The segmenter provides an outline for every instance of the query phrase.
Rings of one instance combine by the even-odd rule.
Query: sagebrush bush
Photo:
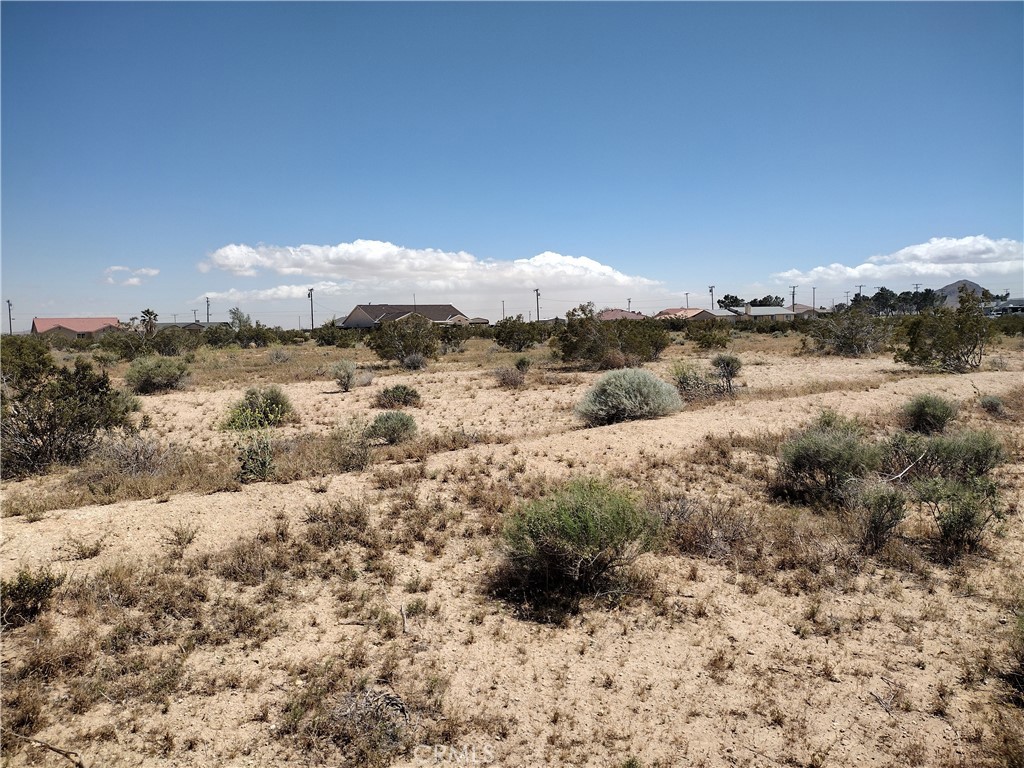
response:
[[[357,367],[354,362],[347,360],[341,360],[332,367],[331,374],[338,384],[340,390],[344,392],[350,391],[355,381]]]
[[[273,449],[269,435],[263,428],[247,432],[239,438],[236,447],[238,453],[239,467],[238,480],[243,483],[265,482],[271,479],[274,467]]]
[[[632,420],[657,418],[677,411],[683,406],[679,396],[674,388],[648,371],[641,369],[621,369],[604,374],[587,393],[576,407],[576,413],[590,426],[597,426]]]
[[[867,554],[874,554],[882,550],[906,515],[907,496],[900,487],[890,484],[877,482],[864,484],[852,495],[851,504],[855,533],[861,550]]]
[[[905,426],[908,430],[924,434],[942,433],[948,424],[956,416],[958,409],[955,403],[935,395],[921,394],[911,399],[902,409],[902,419]]]
[[[733,381],[739,373],[742,367],[742,363],[738,357],[728,354],[720,354],[711,359],[711,365],[717,372],[722,381],[724,389],[727,393],[732,393],[733,389]]]
[[[396,410],[389,410],[378,415],[366,430],[367,438],[373,440],[381,440],[390,445],[396,445],[409,439],[416,433],[416,426],[414,418],[405,412]]]
[[[705,401],[722,395],[724,391],[720,383],[698,368],[693,364],[680,361],[674,364],[671,370],[672,381],[684,401]]]
[[[375,396],[373,402],[375,407],[382,408],[391,409],[403,407],[418,407],[421,403],[421,397],[417,390],[406,385],[399,384],[382,390]]]
[[[991,395],[984,395],[979,400],[980,407],[992,416],[1001,417],[1006,415],[1005,405],[1001,397]]]
[[[285,393],[276,384],[261,388],[255,387],[248,389],[242,399],[231,408],[224,425],[226,429],[241,430],[251,430],[277,426],[284,423],[296,420],[292,403]]]
[[[407,370],[421,370],[427,367],[428,361],[425,355],[418,353],[412,353],[402,358],[401,363],[402,367]]]
[[[5,628],[21,626],[34,620],[45,608],[53,593],[64,581],[63,575],[55,575],[48,568],[36,570],[22,567],[13,578],[0,580],[0,625]]]
[[[915,482],[913,487],[918,499],[930,513],[936,525],[936,551],[940,558],[946,561],[953,561],[965,553],[978,548],[990,523],[1000,517],[1000,513],[995,485],[986,478],[961,481],[937,477]]]
[[[831,411],[824,411],[813,424],[782,444],[779,454],[779,464],[772,488],[775,495],[789,500],[813,504],[835,504],[842,501],[851,481],[866,477],[880,465],[882,451],[865,440],[862,429],[856,422],[846,419]]]
[[[157,440],[131,433],[118,440],[110,440],[101,445],[97,452],[98,459],[120,474],[128,476],[155,475],[162,472],[171,455],[171,451]]]
[[[653,549],[659,540],[661,518],[644,508],[629,494],[598,480],[585,479],[570,481],[547,497],[524,505],[511,514],[503,527],[501,548],[506,562],[499,585],[507,592],[516,593],[530,601],[557,595],[571,600],[581,595],[603,592],[613,588],[618,577],[640,555]]]
[[[501,367],[495,370],[494,374],[499,386],[510,389],[514,389],[522,387],[525,382],[525,373],[516,367]]]
[[[895,475],[905,476],[907,480],[936,477],[962,482],[986,476],[1006,459],[1004,446],[992,432],[982,430],[927,437],[912,433],[898,433],[891,438],[886,446],[886,462],[888,470]]]
[[[138,358],[133,361],[125,375],[125,380],[128,386],[135,392],[139,394],[147,394],[172,390],[180,386],[188,373],[188,368],[185,362],[176,358],[151,356]]]
[[[514,367],[525,375],[532,366],[532,362],[530,358],[525,356],[520,356],[515,362]]]

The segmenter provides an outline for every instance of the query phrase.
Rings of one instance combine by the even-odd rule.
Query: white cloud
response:
[[[905,288],[912,282],[945,283],[959,279],[992,280],[1010,275],[1024,278],[1024,243],[1009,239],[994,240],[983,235],[958,238],[932,238],[928,242],[909,246],[892,253],[870,256],[863,263],[853,266],[835,263],[815,267],[809,270],[793,269],[773,274],[773,278],[780,282],[821,285],[819,286],[851,285],[860,280],[886,285],[892,289]]]
[[[130,286],[140,286],[143,282],[142,278],[147,277],[153,277],[159,274],[160,270],[155,268],[141,268],[135,269],[121,265],[108,266],[104,271],[105,277],[104,282],[111,285]],[[119,278],[120,273],[129,273],[132,277]]]
[[[663,291],[659,281],[627,274],[589,258],[546,251],[531,257],[506,261],[479,258],[467,252],[409,248],[382,241],[358,240],[336,245],[282,246],[231,244],[217,250],[198,266],[204,274],[216,269],[238,276],[255,277],[266,273],[324,279],[313,288],[322,295],[348,296],[354,303],[400,301],[409,303],[415,292],[423,303],[453,303],[467,313],[494,316],[505,298],[509,301],[509,312],[526,314],[532,303],[534,287],[540,289],[543,316],[562,315],[572,302],[588,301],[622,304],[631,291]],[[305,298],[309,285],[292,284],[207,294],[213,297],[239,302]],[[544,302],[547,295],[563,297]]]

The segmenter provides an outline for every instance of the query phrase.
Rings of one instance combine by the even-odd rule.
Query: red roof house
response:
[[[63,318],[37,318],[33,319],[31,333],[38,335],[60,335],[69,339],[94,338],[110,330],[115,330],[120,327],[119,320],[115,317]]]

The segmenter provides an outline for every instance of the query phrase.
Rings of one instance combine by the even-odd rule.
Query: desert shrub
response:
[[[216,348],[223,348],[237,342],[235,329],[228,325],[210,325],[204,329],[200,335],[204,344]]]
[[[685,498],[674,498],[663,501],[660,506],[668,540],[682,553],[714,558],[730,558],[746,555],[759,558],[764,536],[756,519],[734,506],[718,503],[706,505],[697,504]]]
[[[916,482],[913,487],[918,500],[930,513],[936,525],[936,553],[942,560],[953,561],[968,552],[978,549],[990,523],[1000,517],[995,486],[984,477],[964,482],[937,477]]]
[[[296,419],[290,399],[276,384],[261,388],[254,387],[248,389],[242,399],[231,408],[224,424],[225,429],[240,430],[253,430],[276,426]]]
[[[673,365],[671,373],[672,380],[677,390],[685,401],[698,401],[707,400],[721,395],[723,391],[718,382],[692,364],[680,361]]]
[[[597,366],[599,370],[614,370],[624,368],[628,366],[630,361],[627,360],[627,356],[619,349],[615,348],[611,348],[606,351],[598,363]],[[639,363],[639,361],[634,360],[631,367],[636,367]]]
[[[521,314],[513,317],[507,317],[494,324],[494,340],[501,347],[517,352],[521,352],[531,347],[540,341],[539,325],[526,322]]]
[[[0,626],[6,628],[19,626],[32,622],[45,608],[53,593],[65,581],[63,576],[54,574],[48,569],[33,570],[22,567],[13,578],[0,580]]]
[[[268,481],[271,477],[274,469],[274,462],[273,451],[270,438],[265,429],[254,429],[241,436],[236,443],[236,447],[239,464],[238,480],[243,483],[262,482]]]
[[[400,362],[403,368],[407,370],[421,370],[427,367],[427,358],[422,354],[415,352],[405,356]]]
[[[136,434],[129,434],[118,440],[111,440],[102,444],[97,451],[96,456],[100,463],[105,464],[120,475],[129,476],[156,475],[164,469],[170,457],[170,450],[157,440]]]
[[[525,382],[525,374],[517,368],[511,367],[501,367],[495,370],[494,374],[499,386],[510,389],[514,389],[522,387]]]
[[[39,472],[56,463],[76,464],[82,461],[96,446],[101,433],[119,429],[130,431],[134,429],[130,419],[131,410],[137,409],[137,402],[110,386],[109,377],[104,373],[96,374],[89,363],[76,361],[73,368],[54,367],[33,380],[26,380],[4,393],[0,423],[0,458],[4,478],[22,477]]]
[[[956,416],[958,408],[955,404],[939,396],[926,394],[914,396],[903,408],[902,416],[905,427],[909,430],[923,434],[929,434],[942,432],[950,421]]]
[[[347,360],[341,360],[332,367],[331,374],[335,379],[341,391],[346,392],[350,391],[355,381],[357,367],[354,362]]]
[[[139,358],[133,361],[125,375],[125,381],[132,390],[139,394],[147,394],[175,389],[181,384],[188,372],[187,365],[181,360],[153,356]]]
[[[935,307],[909,318],[905,322],[903,343],[896,353],[896,360],[920,367],[956,373],[962,373],[979,368],[993,330],[990,321],[984,316],[981,298],[974,293],[961,287],[959,294],[959,306],[954,310],[944,307]]]
[[[292,358],[292,353],[285,349],[277,348],[273,348],[268,352],[267,357],[268,362],[275,365],[281,365],[289,362]]]
[[[353,387],[366,387],[371,385],[374,379],[374,375],[372,371],[363,369],[361,369],[356,372],[353,382]]]
[[[532,362],[530,358],[525,356],[520,356],[515,362],[514,367],[519,371],[525,375],[530,369],[532,365]]]
[[[719,331],[718,330],[704,330],[694,335],[693,339],[698,347],[703,350],[718,349],[727,349],[731,337],[727,331]]]
[[[524,505],[511,514],[503,528],[501,548],[506,561],[502,584],[529,601],[555,595],[572,599],[581,595],[613,590],[619,576],[639,555],[652,550],[658,540],[661,523],[657,516],[641,507],[632,496],[598,480],[572,480],[549,496]]]
[[[992,416],[1001,417],[1005,416],[1006,412],[1005,406],[1002,398],[992,395],[984,395],[979,400],[979,404],[982,409]]]
[[[566,312],[566,322],[557,329],[551,339],[551,344],[556,354],[564,361],[577,361],[594,366],[616,367],[615,360],[622,354],[622,365],[633,365],[658,359],[662,351],[670,345],[671,339],[666,329],[660,322],[649,319],[602,321],[596,317],[593,303],[587,303]]]
[[[906,515],[907,497],[901,488],[888,483],[867,483],[858,489],[851,502],[854,530],[861,550],[867,554],[874,554],[882,550]]]
[[[366,345],[377,354],[380,359],[385,360],[403,361],[410,355],[417,354],[427,358],[437,357],[439,340],[437,329],[429,319],[419,314],[414,314],[397,321],[383,321],[378,328],[371,333],[366,340]]]
[[[120,359],[129,362],[139,357],[154,353],[151,343],[152,338],[131,330],[115,330],[103,334],[97,343],[101,349],[116,356]]]
[[[613,321],[609,324],[617,347],[629,358],[634,358],[640,362],[647,362],[659,359],[663,351],[671,345],[671,337],[662,322],[648,318],[639,320],[630,320],[626,319]]]
[[[389,410],[378,415],[367,429],[366,434],[367,438],[373,440],[381,440],[390,445],[395,445],[411,438],[416,433],[416,424],[412,416],[404,412],[395,410]]]
[[[463,351],[465,343],[470,336],[471,330],[466,326],[452,324],[441,326],[437,332],[439,341],[441,354],[447,355]]]
[[[403,407],[418,407],[421,403],[421,397],[417,390],[406,385],[399,384],[382,390],[375,396],[373,402],[375,407],[382,408],[391,409]]]
[[[54,365],[48,345],[40,337],[31,335],[19,336],[0,336],[0,374],[4,383],[10,386],[18,387],[24,382],[37,381],[53,369]]]
[[[711,365],[717,372],[722,382],[724,390],[728,393],[732,393],[733,389],[732,382],[739,373],[742,367],[740,359],[733,355],[721,354],[714,357],[711,361]]]
[[[337,326],[335,318],[332,318],[321,326],[313,331],[312,336],[317,346],[334,346],[340,348],[349,348],[354,347],[358,339],[358,331],[351,329],[344,329]]]
[[[881,450],[866,441],[858,424],[829,411],[825,411],[810,426],[782,444],[779,454],[779,463],[772,487],[773,494],[782,498],[809,504],[834,504],[842,501],[851,481],[863,478],[879,466],[881,458]]]
[[[200,334],[174,328],[158,331],[148,342],[153,351],[162,356],[178,356],[197,349],[203,343]]]
[[[640,369],[624,369],[610,372],[602,376],[586,394],[576,407],[576,413],[590,426],[599,426],[623,421],[656,418],[678,411],[682,404],[678,394],[673,387],[647,371]]]
[[[908,481],[917,479],[940,478],[961,482],[983,477],[1005,460],[1005,449],[996,436],[989,431],[966,431],[949,435],[924,436],[914,433],[897,433],[885,445],[884,458],[888,472]]]
[[[858,307],[819,316],[810,326],[808,336],[812,342],[814,351],[820,354],[830,354],[848,357],[859,357],[880,352],[886,348],[892,337],[891,322],[887,319],[872,317],[865,309]]]

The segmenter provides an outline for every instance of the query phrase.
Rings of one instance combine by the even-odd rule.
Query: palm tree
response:
[[[150,337],[154,335],[156,330],[155,327],[158,317],[157,313],[148,308],[141,311],[142,319],[145,336]]]

